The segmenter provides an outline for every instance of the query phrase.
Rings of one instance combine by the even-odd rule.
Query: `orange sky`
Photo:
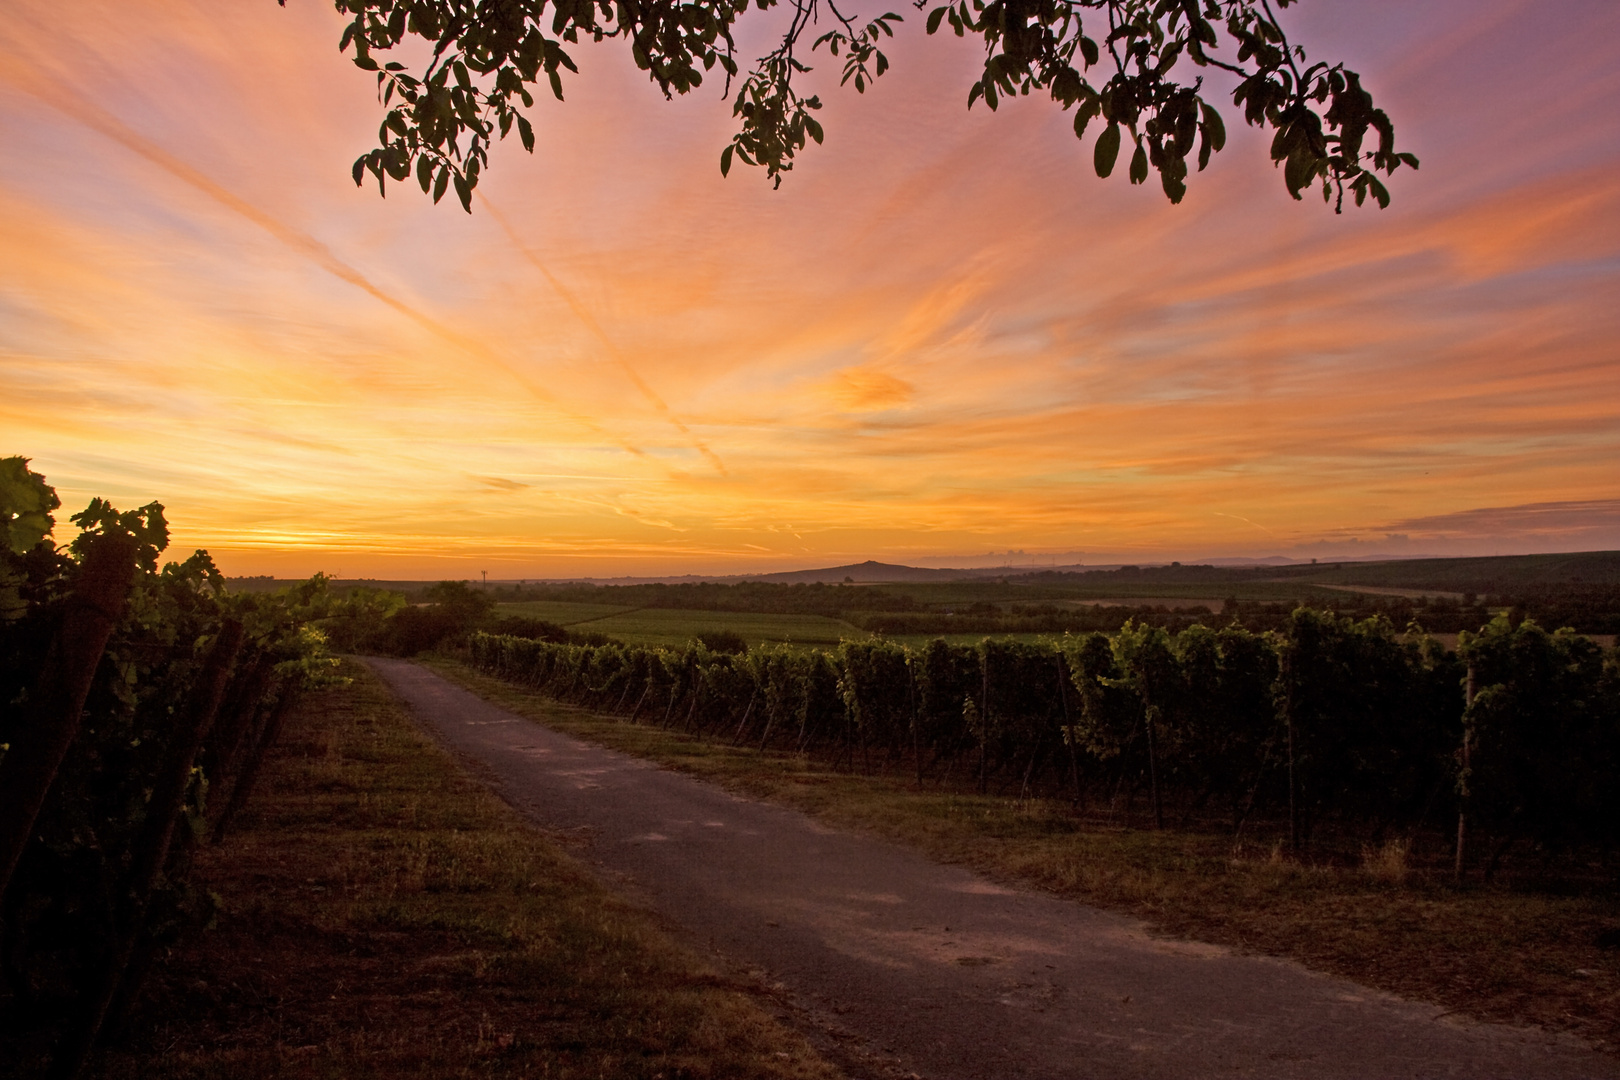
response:
[[[1292,22],[1302,40],[1357,66],[1425,167],[1396,176],[1392,209],[1332,212],[1289,200],[1256,135],[1239,131],[1178,208],[1156,190],[1097,180],[1063,113],[1035,99],[963,111],[973,53],[908,21],[875,92],[825,92],[827,145],[809,151],[778,192],[750,170],[717,173],[731,118],[717,91],[666,104],[613,49],[581,47],[567,102],[536,105],[537,154],[500,146],[472,217],[402,186],[384,201],[348,180],[380,117],[370,81],[336,54],[340,18],[317,0],[11,1],[0,36],[0,451],[29,455],[74,510],[91,496],[167,504],[178,551],[207,546],[228,573],[515,577],[768,570],[872,558],[937,564],[987,550],[1081,557],[1529,551],[1620,547],[1620,35],[1620,9],[1610,2],[1520,3],[1305,0]]]

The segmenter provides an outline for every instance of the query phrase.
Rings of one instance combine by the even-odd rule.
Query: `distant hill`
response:
[[[1575,586],[1583,589],[1620,587],[1620,551],[1456,558],[1422,558],[1385,561],[1342,561],[1286,564],[1268,560],[1213,560],[1202,564],[1180,565],[1145,561],[1139,566],[1013,566],[994,568],[927,568],[868,561],[831,567],[761,574],[664,576],[564,579],[578,584],[627,585],[661,582],[672,584],[705,582],[732,584],[747,582],[868,585],[960,582],[1000,578],[1031,580],[1097,579],[1112,575],[1136,581],[1156,580],[1186,584],[1232,584],[1261,581],[1434,590],[1442,592],[1511,595],[1527,590]],[[337,590],[359,585],[413,592],[431,581],[344,579],[331,582]],[[269,591],[292,583],[290,579],[242,577],[228,579],[229,588],[238,592]],[[511,587],[513,580],[489,581],[489,586]],[[562,581],[536,577],[527,582]]]
[[[812,584],[816,583],[835,584],[847,581],[858,584],[955,581],[985,576],[986,571],[954,569],[931,569],[884,563],[869,560],[861,563],[826,568],[743,576],[727,580]]]

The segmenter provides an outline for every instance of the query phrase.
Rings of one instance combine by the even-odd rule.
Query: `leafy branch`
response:
[[[1183,58],[1198,68],[1215,68],[1240,78],[1231,96],[1250,125],[1275,129],[1270,158],[1283,166],[1285,185],[1294,198],[1319,178],[1324,196],[1341,209],[1346,187],[1360,206],[1369,194],[1386,207],[1390,193],[1374,174],[1419,165],[1416,156],[1395,151],[1393,125],[1361,86],[1359,75],[1340,64],[1317,63],[1303,69],[1305,50],[1290,43],[1268,0],[1033,0],[960,0],[931,10],[925,26],[931,35],[947,23],[960,37],[970,32],[984,39],[987,54],[982,76],[969,89],[969,108],[981,98],[994,110],[1000,97],[1046,90],[1065,110],[1074,109],[1077,138],[1100,116],[1107,125],[1094,143],[1094,169],[1101,178],[1111,175],[1127,136],[1132,152],[1128,173],[1132,184],[1144,183],[1153,169],[1172,203],[1183,199],[1193,148],[1200,172],[1225,145],[1226,131],[1220,113],[1204,95],[1202,74],[1186,84],[1171,77]],[[1362,151],[1369,128],[1380,133],[1378,150]],[[1224,42],[1237,46],[1232,62],[1215,54]],[[1096,83],[1089,76],[1095,67],[1108,73]]]
[[[1270,156],[1295,200],[1316,184],[1338,212],[1348,191],[1359,207],[1369,197],[1386,207],[1391,195],[1380,178],[1419,160],[1397,149],[1391,121],[1343,63],[1308,62],[1304,48],[1289,41],[1271,0],[953,0],[941,5],[915,0],[930,35],[948,25],[957,36],[972,34],[984,42],[984,67],[967,92],[969,109],[981,100],[994,111],[1005,97],[1043,92],[1074,115],[1075,136],[1083,139],[1093,120],[1104,122],[1092,148],[1094,170],[1107,178],[1128,146],[1130,183],[1143,184],[1154,170],[1172,203],[1184,198],[1193,159],[1201,172],[1226,143],[1225,123],[1203,87],[1206,69],[1237,79],[1230,97],[1249,125],[1273,130]],[[437,202],[451,187],[467,211],[493,142],[516,129],[525,150],[534,151],[534,130],[525,116],[542,81],[562,101],[564,73],[579,70],[565,46],[620,38],[666,98],[694,91],[717,65],[725,75],[724,97],[740,74],[733,31],[750,0],[333,0],[350,19],[339,46],[359,68],[375,72],[385,113],[375,148],[354,162],[355,181],[414,178]],[[891,11],[864,23],[829,0],[789,0],[790,18],[775,48],[759,58],[737,89],[732,110],[740,126],[720,156],[723,175],[738,161],[763,168],[776,186],[810,140],[823,142],[819,97],[801,95],[794,78],[811,70],[800,56],[803,37],[829,22],[805,53],[824,47],[843,63],[841,81],[862,93],[890,67],[880,46],[903,18]],[[432,57],[420,74],[376,57],[414,37],[433,43]],[[760,12],[776,7],[779,0],[752,0]]]

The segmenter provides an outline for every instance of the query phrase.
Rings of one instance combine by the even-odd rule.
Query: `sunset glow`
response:
[[[1259,140],[1228,109],[1229,145],[1175,208],[1156,189],[1096,178],[1065,114],[1034,98],[964,111],[971,48],[924,34],[910,8],[889,75],[863,97],[825,82],[827,145],[809,150],[778,192],[749,169],[717,169],[732,117],[717,88],[666,103],[614,47],[581,47],[566,103],[536,103],[537,153],[502,144],[470,216],[409,186],[355,188],[348,165],[371,145],[380,113],[370,79],[337,54],[340,17],[318,0],[133,0],[63,4],[18,0],[0,33],[0,453],[30,455],[72,511],[96,494],[123,506],[162,500],[180,552],[205,546],[228,573],[405,577],[745,572],[866,560],[936,564],[991,549],[1080,558],[1341,553],[1450,554],[1620,548],[1620,112],[1620,9],[1610,3],[1309,1],[1294,9],[1300,38],[1360,69],[1424,167],[1397,175],[1387,212],[1290,201]]]

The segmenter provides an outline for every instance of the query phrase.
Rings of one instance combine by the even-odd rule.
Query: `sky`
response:
[[[1035,97],[964,109],[976,55],[970,44],[925,34],[912,8],[889,55],[894,68],[863,96],[835,86],[835,64],[819,65],[826,144],[808,149],[778,191],[755,169],[718,170],[732,115],[717,86],[667,102],[612,44],[578,47],[564,102],[536,101],[537,152],[500,144],[470,215],[407,186],[355,188],[348,171],[381,120],[373,82],[336,51],[343,19],[317,0],[8,0],[0,56],[0,455],[23,454],[59,489],[66,515],[92,498],[166,505],[176,556],[205,547],[228,574],[518,578],[767,571],[868,560],[943,566],[1014,550],[1032,562],[1250,556],[1447,555],[1620,548],[1620,89],[1620,6],[1606,0],[1302,0],[1284,22],[1310,53],[1357,69],[1423,168],[1396,174],[1389,210],[1293,202],[1265,155],[1267,139],[1226,110],[1230,141],[1177,207],[1150,184],[1098,179],[1064,112]],[[751,13],[754,49],[774,16]]]

